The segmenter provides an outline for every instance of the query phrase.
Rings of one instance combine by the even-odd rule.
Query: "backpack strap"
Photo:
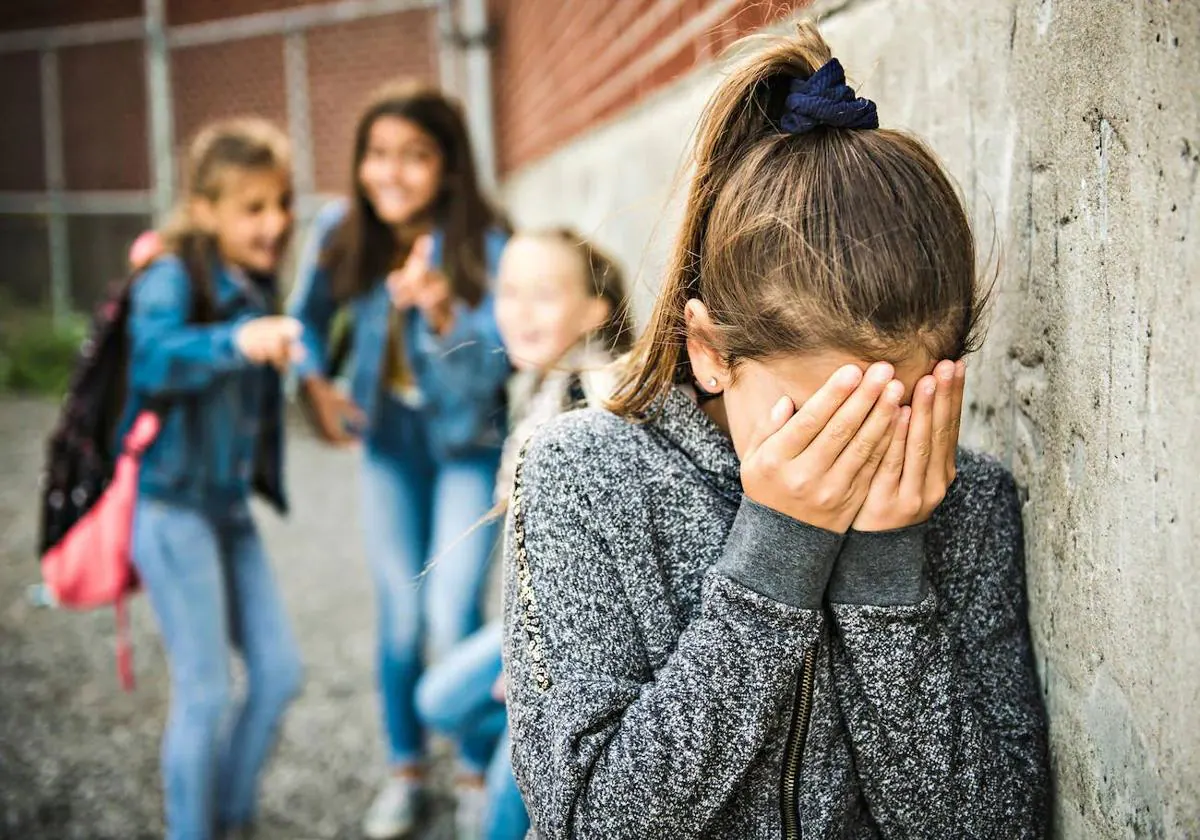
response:
[[[132,646],[128,614],[128,607],[125,593],[121,593],[116,599],[114,606],[115,612],[116,637],[116,654],[118,675],[122,688],[126,691],[132,691],[135,686],[132,657]]]

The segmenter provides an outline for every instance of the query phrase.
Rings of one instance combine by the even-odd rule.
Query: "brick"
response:
[[[140,17],[143,13],[142,0],[57,0],[53,3],[46,0],[4,0],[0,5],[0,31],[37,28],[103,21],[131,17]]]
[[[141,42],[122,42],[65,49],[60,54],[60,68],[65,180],[67,188],[73,190],[133,190],[150,188],[149,146],[144,54]]]
[[[494,57],[499,164],[503,173],[520,167],[601,121],[610,119],[658,88],[673,81],[703,62],[714,60],[743,33],[750,32],[808,5],[808,0],[748,0],[707,31],[696,36],[639,78],[622,78],[625,71],[716,0],[621,0],[595,5],[596,14],[582,15],[579,0],[569,3],[558,0],[514,0],[494,7],[499,12],[502,38]]]
[[[0,78],[5,82],[0,87],[0,124],[8,129],[0,132],[0,190],[40,190],[46,187],[44,160],[40,71],[40,56],[35,53],[0,54]]]
[[[286,115],[282,37],[270,36],[171,51],[171,80],[175,105],[174,122],[176,144],[182,155],[198,130],[212,120],[234,116],[254,115],[273,120],[282,128],[286,125]]]
[[[134,239],[152,224],[148,216],[120,214],[112,215],[88,215],[69,216],[68,223],[68,238],[70,254],[70,281],[71,301],[74,308],[80,311],[90,311],[102,300],[113,281],[128,275],[127,260],[128,250]]]
[[[376,88],[393,79],[407,77],[436,82],[436,45],[431,42],[432,23],[429,11],[417,10],[312,30],[307,38],[310,108],[316,184],[319,190],[343,192],[349,187],[354,124],[367,99]]]
[[[178,25],[216,20],[262,12],[283,10],[317,4],[324,0],[166,0],[166,15],[169,25]]]

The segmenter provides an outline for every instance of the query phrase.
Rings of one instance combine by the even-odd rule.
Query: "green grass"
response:
[[[70,315],[57,324],[49,314],[41,311],[23,310],[0,304],[0,392],[11,392],[60,396],[65,392],[76,361],[80,344],[87,334],[89,323],[84,316]]]

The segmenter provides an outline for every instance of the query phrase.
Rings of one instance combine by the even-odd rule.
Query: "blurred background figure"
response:
[[[362,518],[369,565],[376,588],[379,634],[377,666],[390,775],[363,820],[363,832],[373,840],[403,836],[416,826],[425,787],[425,738],[415,708],[415,686],[422,670],[426,641],[434,659],[481,625],[483,588],[498,528],[483,519],[491,505],[505,424],[503,388],[509,369],[494,318],[492,285],[508,222],[481,194],[466,128],[458,105],[430,87],[400,82],[375,94],[356,124],[350,200],[322,212],[289,309],[303,325],[307,358],[296,368],[322,438],[335,445],[363,440]],[[325,378],[329,328],[338,306],[349,306],[352,342],[348,395]]]
[[[134,566],[152,604],[170,665],[171,709],[161,751],[168,840],[206,840],[249,835],[257,810],[258,778],[274,742],[282,713],[301,687],[299,652],[248,504],[258,464],[270,464],[266,481],[271,502],[283,513],[287,509],[282,483],[282,392],[278,370],[286,370],[298,348],[299,324],[273,313],[276,274],[291,231],[291,172],[286,137],[266,120],[247,119],[215,123],[200,132],[189,154],[185,196],[163,238],[143,236],[141,257],[152,262],[133,282],[128,327],[130,350],[127,402],[117,439],[122,441],[142,412],[158,412],[163,426],[141,459],[131,550]],[[229,649],[237,650],[248,674],[244,697],[233,692]]]
[[[497,321],[515,371],[508,384],[510,427],[496,487],[497,515],[507,507],[515,465],[524,443],[538,426],[565,411],[588,406],[602,407],[616,379],[607,368],[615,356],[628,349],[634,335],[622,272],[611,258],[572,230],[556,229],[518,235],[509,243],[502,257],[497,289]],[[463,769],[459,782],[456,822],[459,839],[520,840],[530,825],[511,771],[501,658],[502,626],[497,619],[465,641],[425,675],[418,689],[418,708],[427,725],[456,740]]]

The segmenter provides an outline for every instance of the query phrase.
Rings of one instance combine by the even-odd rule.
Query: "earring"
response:
[[[710,390],[715,390],[718,386],[718,381],[716,377],[711,377],[707,380],[706,384]]]

